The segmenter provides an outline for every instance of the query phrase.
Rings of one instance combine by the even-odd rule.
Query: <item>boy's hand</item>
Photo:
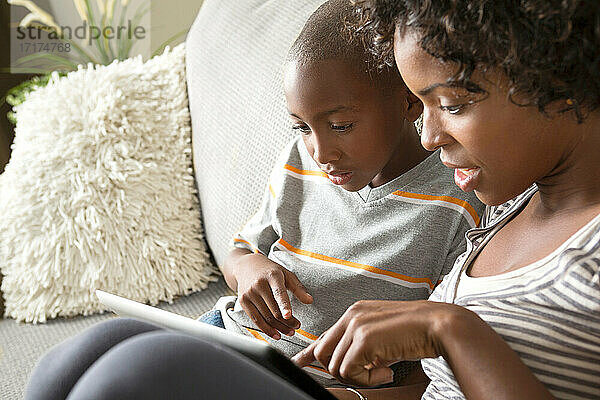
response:
[[[300,327],[300,323],[292,314],[290,299],[287,292],[289,289],[303,304],[309,304],[313,302],[313,298],[299,280],[295,274],[261,254],[248,254],[239,258],[233,271],[237,282],[237,291],[240,304],[249,317],[253,320],[257,327],[271,337],[277,340],[281,337],[279,331],[290,336],[294,336],[294,330]]]

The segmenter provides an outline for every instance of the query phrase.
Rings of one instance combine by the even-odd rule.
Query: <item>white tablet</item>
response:
[[[119,296],[96,289],[96,294],[100,302],[119,315],[133,318],[148,322],[161,327],[173,330],[197,337],[210,342],[218,343],[232,349],[268,369],[316,399],[335,400],[335,397],[276,349],[267,343],[233,332],[228,331],[196,320],[147,305]]]

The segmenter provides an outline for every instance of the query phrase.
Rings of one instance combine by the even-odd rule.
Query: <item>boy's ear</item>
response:
[[[406,100],[408,104],[407,109],[406,115],[406,119],[411,122],[416,121],[423,112],[423,105],[421,101],[411,92],[407,88],[406,93]]]

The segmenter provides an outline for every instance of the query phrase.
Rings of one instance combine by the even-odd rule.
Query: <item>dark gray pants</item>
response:
[[[99,324],[51,349],[38,363],[30,378],[26,392],[25,400],[58,399],[80,400],[111,399],[271,399],[309,400],[308,396],[256,363],[229,349],[186,335],[164,330],[153,325],[131,319],[117,318]]]

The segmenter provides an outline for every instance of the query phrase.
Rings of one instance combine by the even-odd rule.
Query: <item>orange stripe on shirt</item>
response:
[[[321,171],[309,170],[301,170],[297,168],[287,164],[283,168],[301,175],[308,175],[326,177],[327,179],[328,175],[327,174]]]
[[[429,195],[400,191],[396,191],[391,194],[397,195],[395,196],[410,198],[424,200],[431,200],[444,201],[450,203],[455,204],[465,209],[471,216],[475,222],[476,226],[479,226],[480,219],[475,209],[467,202],[463,200],[449,196],[441,196]]]
[[[275,197],[276,199],[276,195],[274,190],[271,184],[268,185],[268,186],[270,193],[274,199]]]
[[[247,245],[251,248],[254,253],[259,253],[258,249],[257,249],[251,244],[247,241],[243,239],[239,238],[235,238],[233,239],[234,243],[243,243]]]
[[[268,341],[262,337],[258,331],[250,328],[244,328],[247,330],[257,339],[268,343]]]
[[[305,331],[301,329],[296,329],[295,331],[299,334],[308,338],[312,340],[317,340],[318,338],[318,336],[312,334]]]
[[[350,267],[365,270],[377,274],[389,276],[394,278],[412,283],[425,283],[433,290],[434,286],[431,280],[427,278],[416,278],[381,269],[376,267],[344,260],[296,248],[291,245],[281,238],[278,242],[288,250],[294,253],[320,260]]]
[[[318,371],[322,372],[330,376],[331,376],[327,370],[323,368],[312,365],[308,365],[303,368],[309,368],[314,369]]]

